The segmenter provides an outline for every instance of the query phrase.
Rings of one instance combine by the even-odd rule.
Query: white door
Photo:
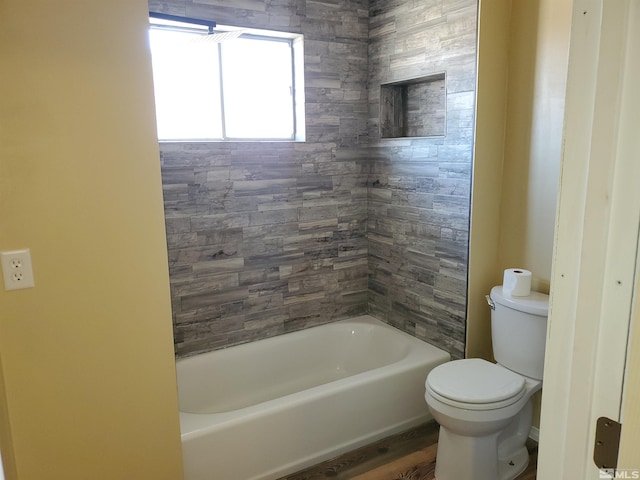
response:
[[[636,399],[640,397],[638,320],[627,350],[631,317],[638,318],[637,277],[638,232],[640,225],[640,0],[576,0],[574,4],[567,90],[564,147],[551,284],[551,305],[543,385],[538,480],[603,478],[593,459],[596,420],[603,415],[623,423],[622,467],[640,472],[640,444],[637,435],[640,408]],[[633,368],[628,368],[624,403],[625,367],[628,359],[635,360]],[[630,470],[627,478],[640,478]]]
[[[640,478],[640,278],[640,252],[636,261],[636,283],[632,311],[626,368],[626,376],[624,380],[621,419],[623,426],[618,467],[636,475],[635,478]],[[627,56],[621,115],[622,139],[623,155],[627,155],[636,168],[630,174],[636,193],[640,188],[640,177],[637,173],[640,169],[640,1],[636,0],[631,3],[628,13],[629,25],[627,37]]]

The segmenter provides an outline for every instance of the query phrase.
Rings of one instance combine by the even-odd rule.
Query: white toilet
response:
[[[542,387],[542,381],[549,297],[536,291],[525,297],[512,297],[503,294],[502,285],[493,288],[487,299],[491,308],[492,343],[497,365],[481,359],[457,360],[440,365],[427,375],[425,399],[432,414],[440,426],[435,474],[436,480],[512,480],[526,468],[529,458],[525,443],[528,437],[532,419],[531,396]]]

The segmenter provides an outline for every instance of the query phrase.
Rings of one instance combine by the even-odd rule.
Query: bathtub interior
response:
[[[180,413],[185,480],[235,479],[240,480],[273,480],[393,434],[413,427],[432,419],[424,398],[424,382],[427,374],[438,365],[450,360],[450,354],[366,315],[355,319],[342,321],[181,360],[178,369],[182,408],[204,411],[227,409],[216,413]],[[197,400],[196,395],[214,397],[217,392],[223,401]]]
[[[259,341],[182,359],[177,362],[180,411],[188,413],[221,413],[254,405],[401,361],[410,351],[412,343],[407,341],[408,336],[385,324],[372,324],[369,318],[359,317]]]

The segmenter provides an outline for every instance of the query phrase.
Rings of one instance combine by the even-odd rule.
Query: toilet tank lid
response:
[[[530,295],[525,297],[516,297],[505,295],[502,286],[494,286],[491,291],[491,299],[495,302],[512,309],[539,316],[548,316],[549,300],[549,296],[539,292],[532,291]]]

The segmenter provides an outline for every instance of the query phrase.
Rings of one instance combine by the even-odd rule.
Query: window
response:
[[[198,25],[152,18],[149,36],[152,55],[158,134],[159,140],[302,140],[304,135],[303,118],[301,36],[252,30],[243,30],[218,26],[213,34],[209,34],[208,29]]]

